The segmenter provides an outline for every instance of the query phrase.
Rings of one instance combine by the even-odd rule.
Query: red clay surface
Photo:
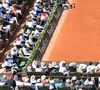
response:
[[[73,2],[71,2],[76,4],[76,8],[72,10],[68,10],[63,12],[64,15],[62,15],[61,19],[58,24],[58,27],[57,27],[46,51],[42,59],[42,60],[47,61],[53,61],[65,60],[69,62],[70,61],[80,61],[84,62],[93,61],[95,62],[100,60],[100,0],[73,0]],[[62,23],[62,27],[61,25]]]

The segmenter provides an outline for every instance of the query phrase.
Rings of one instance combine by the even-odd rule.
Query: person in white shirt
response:
[[[17,57],[19,54],[18,49],[16,49],[12,48],[10,52],[10,53],[13,57]]]
[[[31,20],[30,18],[30,20],[26,22],[26,26],[32,28],[34,28],[36,26],[36,22]]]
[[[68,75],[68,71],[66,67],[66,63],[63,63],[61,67],[60,65],[59,72],[62,73],[64,75]]]
[[[86,73],[93,73],[95,70],[95,65],[93,64],[92,63],[91,61],[87,67],[87,69]]]
[[[37,65],[35,69],[35,72],[42,72],[42,69],[40,65]]]
[[[100,73],[100,61],[95,67],[95,71],[96,73]]]
[[[84,73],[86,72],[87,66],[86,64],[79,64],[77,68],[77,72]]]
[[[7,60],[7,58],[4,62],[6,69],[10,69],[13,65],[13,60]]]
[[[3,7],[7,10],[11,9],[10,8],[9,2],[10,4],[10,2],[6,0],[3,0],[2,3]]]
[[[37,28],[34,32],[35,37],[36,36],[40,36],[41,32],[40,33],[38,29]]]
[[[25,56],[29,56],[31,53],[28,47],[27,46],[23,46],[22,51],[23,55]]]
[[[84,81],[84,85],[87,86],[92,85],[90,84],[94,84],[94,79],[90,77],[88,78]]]

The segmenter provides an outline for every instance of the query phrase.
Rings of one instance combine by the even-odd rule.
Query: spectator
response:
[[[76,65],[77,67],[76,62],[70,62],[69,65],[69,71],[72,72],[76,72]]]
[[[35,69],[35,72],[42,72],[42,69],[40,65],[37,65]]]
[[[16,86],[16,84],[15,80],[14,80],[12,75],[11,74],[8,78],[8,80],[7,85],[8,85],[14,90]]]
[[[95,64],[94,66],[92,62],[89,62],[89,64],[87,68],[87,71],[85,72],[89,73],[93,73],[95,69]]]
[[[62,65],[60,65],[59,72],[60,72],[64,75],[68,75],[68,69],[66,67],[66,63],[62,63]]]
[[[7,75],[3,75],[3,79],[2,77],[1,82],[3,85],[6,85],[8,81]]]

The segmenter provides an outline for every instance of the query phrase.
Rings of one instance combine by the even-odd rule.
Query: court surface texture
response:
[[[77,6],[73,9],[68,10],[64,10],[56,28],[56,29],[52,37],[48,46],[42,59],[44,61],[58,61],[65,60],[69,62],[70,61],[83,62],[87,62],[91,61],[95,62],[100,60],[100,0],[70,0],[70,3],[75,3],[76,5]]]

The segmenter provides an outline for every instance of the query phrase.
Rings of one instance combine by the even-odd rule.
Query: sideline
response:
[[[50,53],[51,53],[55,43],[56,43],[56,41],[61,31],[61,29],[65,21],[66,16],[67,17],[69,10],[64,10],[61,17],[60,18],[60,19],[56,28],[53,34],[48,46],[42,58],[42,61],[48,61],[49,57],[50,57]],[[73,0],[69,0],[69,1],[71,4]]]

